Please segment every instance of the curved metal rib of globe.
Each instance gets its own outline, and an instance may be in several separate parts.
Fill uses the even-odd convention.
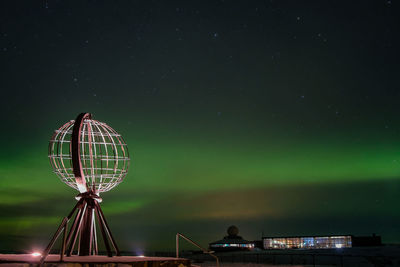
[[[108,257],[113,255],[109,242],[111,243],[116,255],[121,255],[99,204],[101,202],[100,193],[109,191],[123,181],[127,174],[130,160],[127,146],[121,135],[105,123],[92,119],[91,113],[80,113],[77,118],[66,123],[54,132],[49,144],[49,159],[54,171],[64,183],[80,192],[76,197],[78,202],[70,213],[62,222],[43,254],[47,255],[61,233],[64,233],[61,251],[61,261],[64,254],[71,256],[77,246],[77,254],[83,256],[98,254],[98,249],[96,229],[96,220],[100,229]],[[75,214],[75,216],[68,232],[68,223]]]

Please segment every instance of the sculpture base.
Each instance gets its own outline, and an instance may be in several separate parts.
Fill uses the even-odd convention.
[[[60,255],[61,262],[63,261],[64,255],[69,256],[73,255],[74,249],[77,244],[77,255],[82,256],[93,256],[98,254],[96,227],[96,217],[103,237],[103,241],[107,251],[107,256],[112,257],[112,252],[109,240],[117,256],[121,255],[99,204],[102,198],[90,191],[88,192],[79,194],[76,198],[78,202],[66,218],[65,217],[48,245],[42,255],[40,266],[44,261],[58,238],[63,232],[62,245]],[[76,213],[71,226],[68,231],[68,223],[72,218],[75,213]]]

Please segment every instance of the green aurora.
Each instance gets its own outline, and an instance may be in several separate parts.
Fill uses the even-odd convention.
[[[103,194],[103,208],[125,250],[158,250],[173,249],[173,232],[184,231],[204,243],[219,237],[229,223],[239,224],[249,238],[257,239],[262,233],[303,234],[347,233],[362,234],[383,231],[388,233],[383,239],[394,243],[398,238],[387,224],[373,225],[364,221],[365,217],[388,217],[398,220],[396,198],[400,184],[398,178],[400,170],[398,146],[393,141],[381,143],[376,141],[354,144],[354,140],[344,140],[337,142],[338,138],[326,137],[326,140],[296,140],[292,137],[282,138],[255,138],[242,135],[214,137],[214,141],[196,137],[195,131],[190,139],[177,136],[175,139],[145,138],[146,134],[135,134],[134,128],[129,127],[122,133],[126,138],[132,157],[130,171],[124,182],[110,192]],[[77,192],[62,183],[52,171],[47,158],[47,136],[43,134],[37,143],[14,157],[3,158],[0,175],[1,183],[0,205],[4,211],[1,222],[1,235],[13,239],[22,235],[27,237],[22,244],[16,238],[16,249],[29,249],[36,245],[43,247],[61,219],[73,206]],[[289,225],[281,228],[280,223],[295,220],[311,222],[322,215],[321,224],[329,227],[319,226],[313,231],[305,226]],[[360,226],[344,225],[342,221],[355,220]],[[205,222],[212,225],[205,231],[200,230]],[[130,233],[130,238],[125,238],[125,232]],[[165,136],[161,128],[158,133]]]

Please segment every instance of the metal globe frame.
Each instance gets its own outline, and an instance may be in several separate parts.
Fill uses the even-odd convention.
[[[71,187],[83,193],[90,189],[97,194],[108,191],[122,182],[127,173],[129,165],[129,153],[126,144],[121,135],[105,123],[92,119],[90,113],[81,113],[76,120],[68,122],[55,131],[49,143],[49,159],[54,171],[60,178],[65,183]],[[80,129],[78,132],[75,122],[80,120]]]
[[[109,241],[118,257],[120,252],[99,204],[102,200],[99,194],[110,190],[122,182],[127,174],[130,160],[127,146],[120,134],[106,124],[92,119],[92,115],[88,113],[80,113],[75,120],[66,123],[55,131],[49,143],[49,159],[54,171],[64,183],[80,192],[76,197],[78,202],[66,218],[65,217],[42,255],[42,263],[61,233],[64,232],[60,257],[61,261],[64,255],[71,256],[77,246],[77,254],[81,256],[98,255],[98,249],[96,227],[96,220],[99,226],[108,257],[113,255]],[[68,228],[68,223],[74,217],[72,226]]]

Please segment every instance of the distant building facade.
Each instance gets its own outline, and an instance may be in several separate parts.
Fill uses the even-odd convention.
[[[250,250],[254,248],[254,242],[251,242],[244,239],[240,236],[238,235],[239,231],[237,227],[235,226],[230,226],[227,230],[228,236],[226,236],[221,240],[216,241],[209,244],[209,249],[215,251],[219,252],[226,251],[231,251]]]
[[[352,247],[352,241],[351,236],[348,235],[344,236],[314,236],[302,237],[298,236],[294,237],[263,237],[263,249],[294,249],[301,248],[308,249],[335,248],[339,248]]]
[[[302,236],[280,237],[263,237],[263,249],[323,249],[342,248],[346,248],[364,246],[381,246],[381,238],[375,235],[371,236],[356,237],[351,235],[330,235],[328,236]]]

